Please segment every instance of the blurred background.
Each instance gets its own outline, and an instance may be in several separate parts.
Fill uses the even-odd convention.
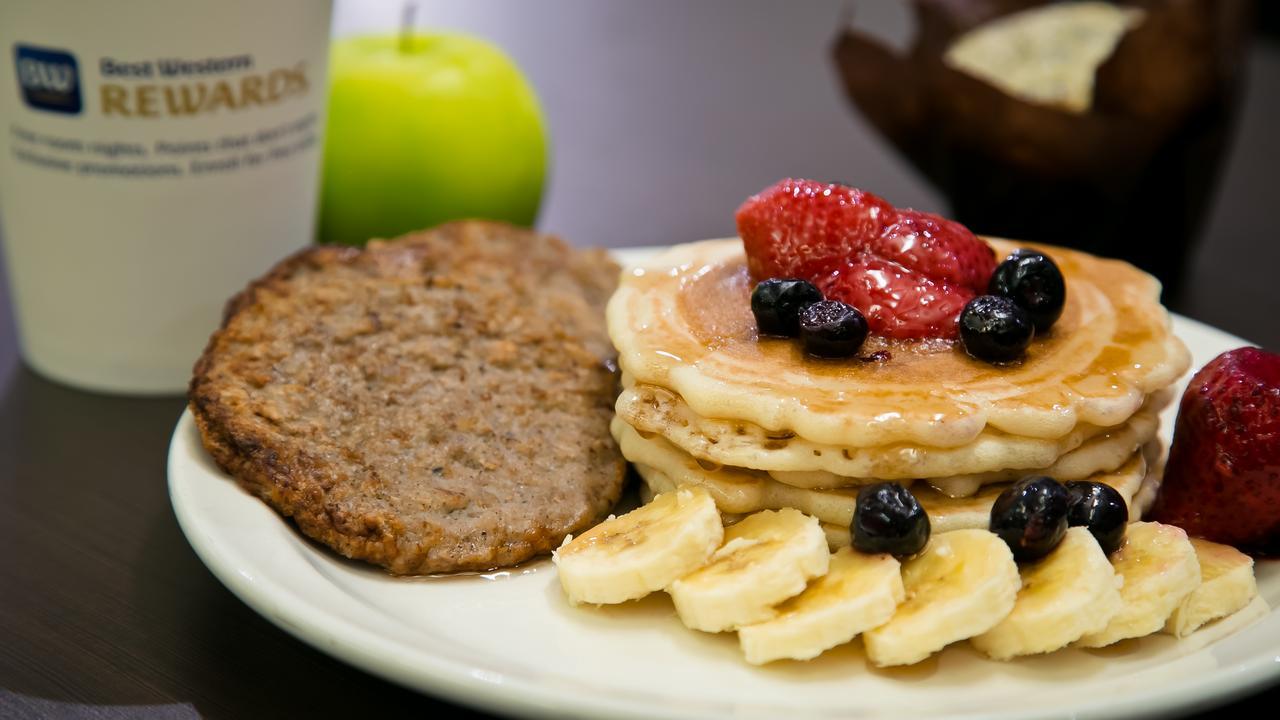
[[[784,6],[768,0],[725,0],[618,2],[559,0],[531,3],[482,0],[464,3],[422,3],[417,17],[420,27],[470,33],[491,40],[512,56],[529,78],[542,102],[552,143],[548,182],[538,225],[579,245],[627,246],[665,244],[734,234],[733,212],[746,197],[785,176],[843,180],[878,193],[894,203],[937,211],[946,210],[944,200],[869,127],[845,98],[831,50],[849,7],[856,8],[857,24],[889,32],[905,42],[911,29],[908,5],[895,0],[848,3],[838,0],[813,0]],[[389,31],[401,21],[399,0],[339,1],[335,6],[334,35]]]
[[[468,32],[495,42],[516,61],[540,96],[550,136],[548,180],[537,225],[580,245],[620,246],[665,244],[734,234],[733,211],[746,196],[785,176],[839,180],[876,192],[893,203],[941,213],[951,212],[946,196],[873,127],[846,95],[833,53],[838,36],[848,24],[899,49],[907,50],[916,30],[911,4],[892,0],[813,0],[783,5],[767,0],[649,0],[641,3],[546,0],[537,3],[479,0],[466,3],[422,3],[416,21],[421,28]],[[1280,47],[1275,38],[1277,3],[1263,2],[1257,4],[1257,34],[1245,31],[1240,38],[1244,63],[1217,186],[1210,183],[1208,206],[1193,243],[1184,249],[1171,240],[1168,253],[1186,255],[1187,275],[1173,308],[1269,347],[1280,347],[1280,325],[1241,322],[1250,309],[1278,305],[1273,269],[1280,266],[1280,244],[1266,210],[1280,198],[1270,174],[1280,161]],[[336,36],[392,30],[401,20],[401,3],[394,0],[339,1],[335,6],[334,31]],[[975,232],[994,232],[973,223]],[[1230,0],[1219,5],[1248,5]]]
[[[1275,39],[1276,3],[1235,0],[1129,0],[1123,3],[1046,3],[1033,0],[814,0],[782,6],[768,0],[578,0],[435,2],[336,0],[330,27],[327,118],[278,105],[275,123],[307,123],[300,151],[265,171],[122,183],[87,198],[78,214],[37,206],[65,189],[89,188],[25,161],[8,163],[15,174],[0,194],[10,274],[6,296],[31,298],[0,308],[0,338],[14,336],[12,308],[29,319],[18,328],[26,357],[42,374],[82,387],[119,392],[177,394],[225,299],[281,256],[312,239],[304,229],[317,218],[316,240],[357,244],[462,217],[487,217],[536,226],[580,246],[662,245],[734,234],[733,211],[747,196],[786,176],[838,181],[876,193],[892,203],[952,216],[978,233],[1068,245],[1129,260],[1163,279],[1170,308],[1268,347],[1280,346],[1280,327],[1260,310],[1277,302],[1272,274],[1280,255],[1268,211],[1278,194],[1270,177],[1280,160],[1280,47]],[[1099,6],[1121,22],[1094,65],[1077,60],[1079,48],[1098,44],[1099,21],[1062,20],[997,36],[977,58],[987,69],[961,71],[948,49],[1028,7],[1074,10]],[[104,118],[100,135],[156,132],[161,139],[215,138],[236,123],[267,127],[246,111],[159,122]],[[80,117],[25,109],[14,127],[64,137],[83,131],[96,108],[91,101]],[[1086,67],[1083,105],[1027,97],[1003,84],[1019,79],[1032,92],[1070,90],[1064,66]],[[316,78],[323,78],[325,2],[298,6],[311,25],[304,34]],[[50,245],[77,242],[83,263],[67,267]],[[10,134],[14,149],[65,155]],[[1070,60],[1037,76],[1024,69],[1061,56]],[[34,36],[56,39],[57,17],[51,16]],[[87,98],[95,100],[93,60],[87,61]],[[256,39],[262,58],[284,39]],[[11,351],[0,355],[0,371],[17,362]],[[76,240],[101,230],[106,242]],[[111,301],[87,305],[75,293]],[[319,164],[322,192],[311,195]]]

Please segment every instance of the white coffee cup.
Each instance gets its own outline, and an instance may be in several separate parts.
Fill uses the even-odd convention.
[[[5,0],[0,3],[0,51],[10,55],[0,66],[0,219],[22,352],[29,365],[44,376],[86,389],[142,394],[182,392],[227,299],[276,261],[313,240],[331,14],[331,0],[132,0],[122,3],[63,0]]]

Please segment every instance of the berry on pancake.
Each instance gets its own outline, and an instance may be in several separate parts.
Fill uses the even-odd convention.
[[[899,210],[897,222],[886,227],[880,236],[871,240],[868,249],[874,255],[895,261],[932,279],[970,290],[975,294],[983,293],[996,266],[993,250],[960,223],[930,213],[909,209]]]
[[[991,277],[987,291],[991,294],[1009,298],[1024,308],[1031,317],[1039,334],[1048,331],[1061,315],[1065,306],[1066,292],[1065,280],[1055,262],[1045,254],[1032,249],[1020,249],[1011,254],[997,267]]]
[[[883,336],[899,338],[937,337],[951,338],[956,336],[956,318],[974,293],[936,280],[893,261],[870,255],[862,255],[842,268],[819,279],[816,283],[826,298],[838,300],[858,308],[866,318],[872,332]]]
[[[996,264],[991,248],[960,224],[932,214],[909,209],[898,210],[879,197],[852,187],[788,178],[748,199],[737,211],[737,223],[751,273],[758,281],[776,276],[807,279],[820,287],[827,297],[851,304],[864,314],[873,333],[895,338],[956,337],[955,319],[966,303],[985,290]]]
[[[878,235],[897,217],[892,205],[875,195],[858,189],[840,185],[787,178],[747,199],[737,210],[736,223],[747,253],[749,270],[757,281],[777,277],[793,277],[813,280],[819,275],[839,267],[864,248],[869,239]]]

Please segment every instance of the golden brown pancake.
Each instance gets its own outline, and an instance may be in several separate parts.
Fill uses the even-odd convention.
[[[1000,256],[1020,247],[1037,247],[1055,260],[1068,282],[1066,309],[1052,330],[1033,342],[1022,362],[999,366],[972,359],[951,342],[870,339],[864,351],[886,350],[891,357],[884,362],[818,360],[806,356],[793,340],[758,337],[748,303],[751,287],[740,240],[734,238],[679,245],[626,272],[608,307],[608,327],[622,370],[636,382],[671,389],[700,417],[743,421],[776,433],[791,433],[812,442],[847,448],[876,448],[902,443],[939,448],[969,446],[987,429],[1023,438],[1062,439],[1081,425],[1115,427],[1130,419],[1150,394],[1170,384],[1189,367],[1189,353],[1171,332],[1168,314],[1159,303],[1159,282],[1128,264],[1062,248],[988,239]]]
[[[1008,477],[989,478],[1016,470],[1059,465],[1062,479],[1080,479],[1100,469],[1113,469],[1136,448],[1152,438],[1158,427],[1158,413],[1171,398],[1167,392],[1156,393],[1132,416],[1120,425],[1106,429],[1081,423],[1068,434],[1058,439],[1026,438],[987,428],[973,442],[960,447],[936,448],[907,443],[871,448],[836,447],[813,442],[789,432],[772,432],[743,421],[704,418],[693,412],[674,391],[652,385],[638,385],[624,376],[624,388],[615,404],[618,417],[642,433],[659,435],[691,455],[709,463],[770,471],[781,482],[804,487],[838,487],[879,481],[919,478],[953,479],[951,486],[968,481],[997,481]]]
[[[726,468],[712,473],[693,465],[674,463],[661,467],[632,461],[650,494],[656,494],[669,491],[679,486],[699,485],[710,492],[722,514],[732,517],[767,509],[791,507],[818,518],[823,524],[842,529],[847,536],[856,504],[857,490],[806,490],[785,486],[753,472]],[[936,533],[959,529],[988,527],[992,504],[1008,484],[988,486],[969,498],[950,498],[919,483],[911,489],[928,515],[932,532]],[[1106,484],[1116,489],[1130,506],[1132,520],[1138,519],[1146,506],[1135,502],[1148,479],[1149,456],[1154,450],[1145,450],[1134,453],[1126,463],[1112,472],[1095,474],[1089,480]]]

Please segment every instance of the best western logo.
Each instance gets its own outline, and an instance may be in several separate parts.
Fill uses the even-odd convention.
[[[99,87],[103,116],[132,117],[190,116],[272,105],[287,99],[307,94],[310,86],[305,65],[300,63],[292,67],[279,68],[261,73],[249,73],[230,79],[167,84],[104,83]]]
[[[29,107],[58,113],[77,114],[83,109],[77,62],[74,56],[67,52],[19,44],[15,46],[15,65],[23,99]]]

